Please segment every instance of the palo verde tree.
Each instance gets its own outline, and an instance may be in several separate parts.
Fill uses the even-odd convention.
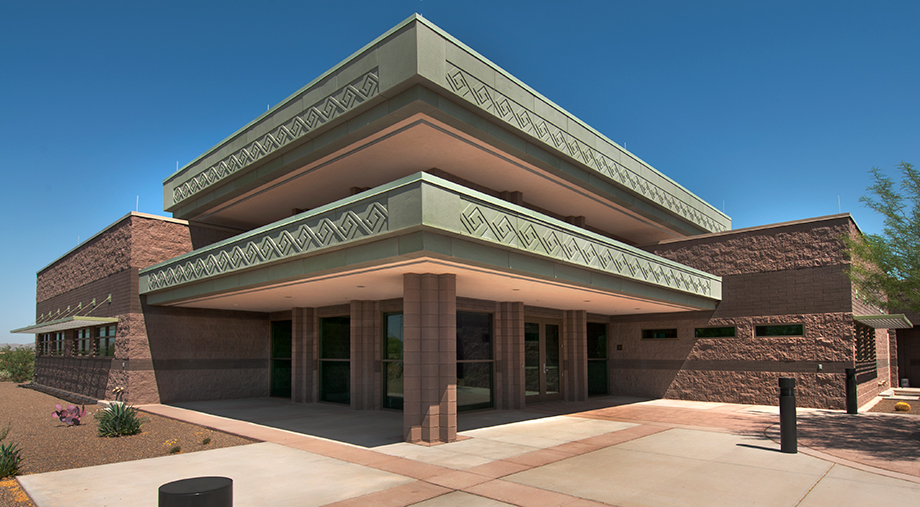
[[[877,308],[920,313],[920,174],[910,163],[902,162],[898,166],[903,177],[898,184],[875,167],[871,171],[875,184],[867,188],[868,193],[859,200],[884,217],[883,233],[844,238],[852,262],[849,272],[849,276],[860,297]]]

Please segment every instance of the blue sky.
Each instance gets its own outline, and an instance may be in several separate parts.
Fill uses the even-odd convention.
[[[258,2],[0,2],[0,164],[4,247],[0,252],[0,342],[31,342],[32,335],[7,335],[7,330],[31,324],[35,317],[35,272],[132,209],[162,215],[162,180],[183,165],[416,11],[730,216],[737,228],[850,211],[865,232],[880,232],[881,221],[857,201],[870,183],[868,169],[876,166],[892,173],[901,160],[920,164],[920,2],[680,1],[457,1],[427,0],[308,2],[266,0]]]

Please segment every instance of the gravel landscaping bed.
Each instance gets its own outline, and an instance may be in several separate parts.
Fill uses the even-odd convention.
[[[869,412],[886,413],[893,413],[916,416],[920,415],[920,400],[881,399]],[[899,412],[894,409],[895,403],[902,402],[909,404],[912,409],[908,412]]]
[[[183,453],[249,444],[253,440],[151,414],[141,412],[141,416],[147,418],[139,435],[114,438],[97,437],[97,425],[92,413],[104,408],[100,405],[88,405],[81,425],[69,427],[52,416],[56,404],[67,406],[71,403],[49,395],[11,383],[0,383],[0,428],[10,425],[11,429],[3,443],[17,442],[22,450],[21,474],[32,474],[163,456],[168,455],[173,447],[179,446]],[[17,501],[17,488],[0,481],[0,507],[32,505]],[[205,445],[205,439],[211,440]]]

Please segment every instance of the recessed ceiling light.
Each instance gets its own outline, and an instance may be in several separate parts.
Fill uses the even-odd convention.
[[[585,303],[589,303],[592,301],[590,300],[584,300]]]
[[[520,289],[518,288],[514,288],[511,290],[516,291],[520,291]]]
[[[292,299],[292,296],[285,296],[286,299]]]
[[[358,285],[357,288],[362,288],[362,289],[366,287],[363,285]]]

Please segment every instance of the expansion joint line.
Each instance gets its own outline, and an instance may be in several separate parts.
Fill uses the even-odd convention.
[[[836,465],[836,463],[831,463],[831,467],[828,468],[825,472],[809,489],[803,496],[795,505],[795,507],[798,507],[818,484],[819,484]]]

